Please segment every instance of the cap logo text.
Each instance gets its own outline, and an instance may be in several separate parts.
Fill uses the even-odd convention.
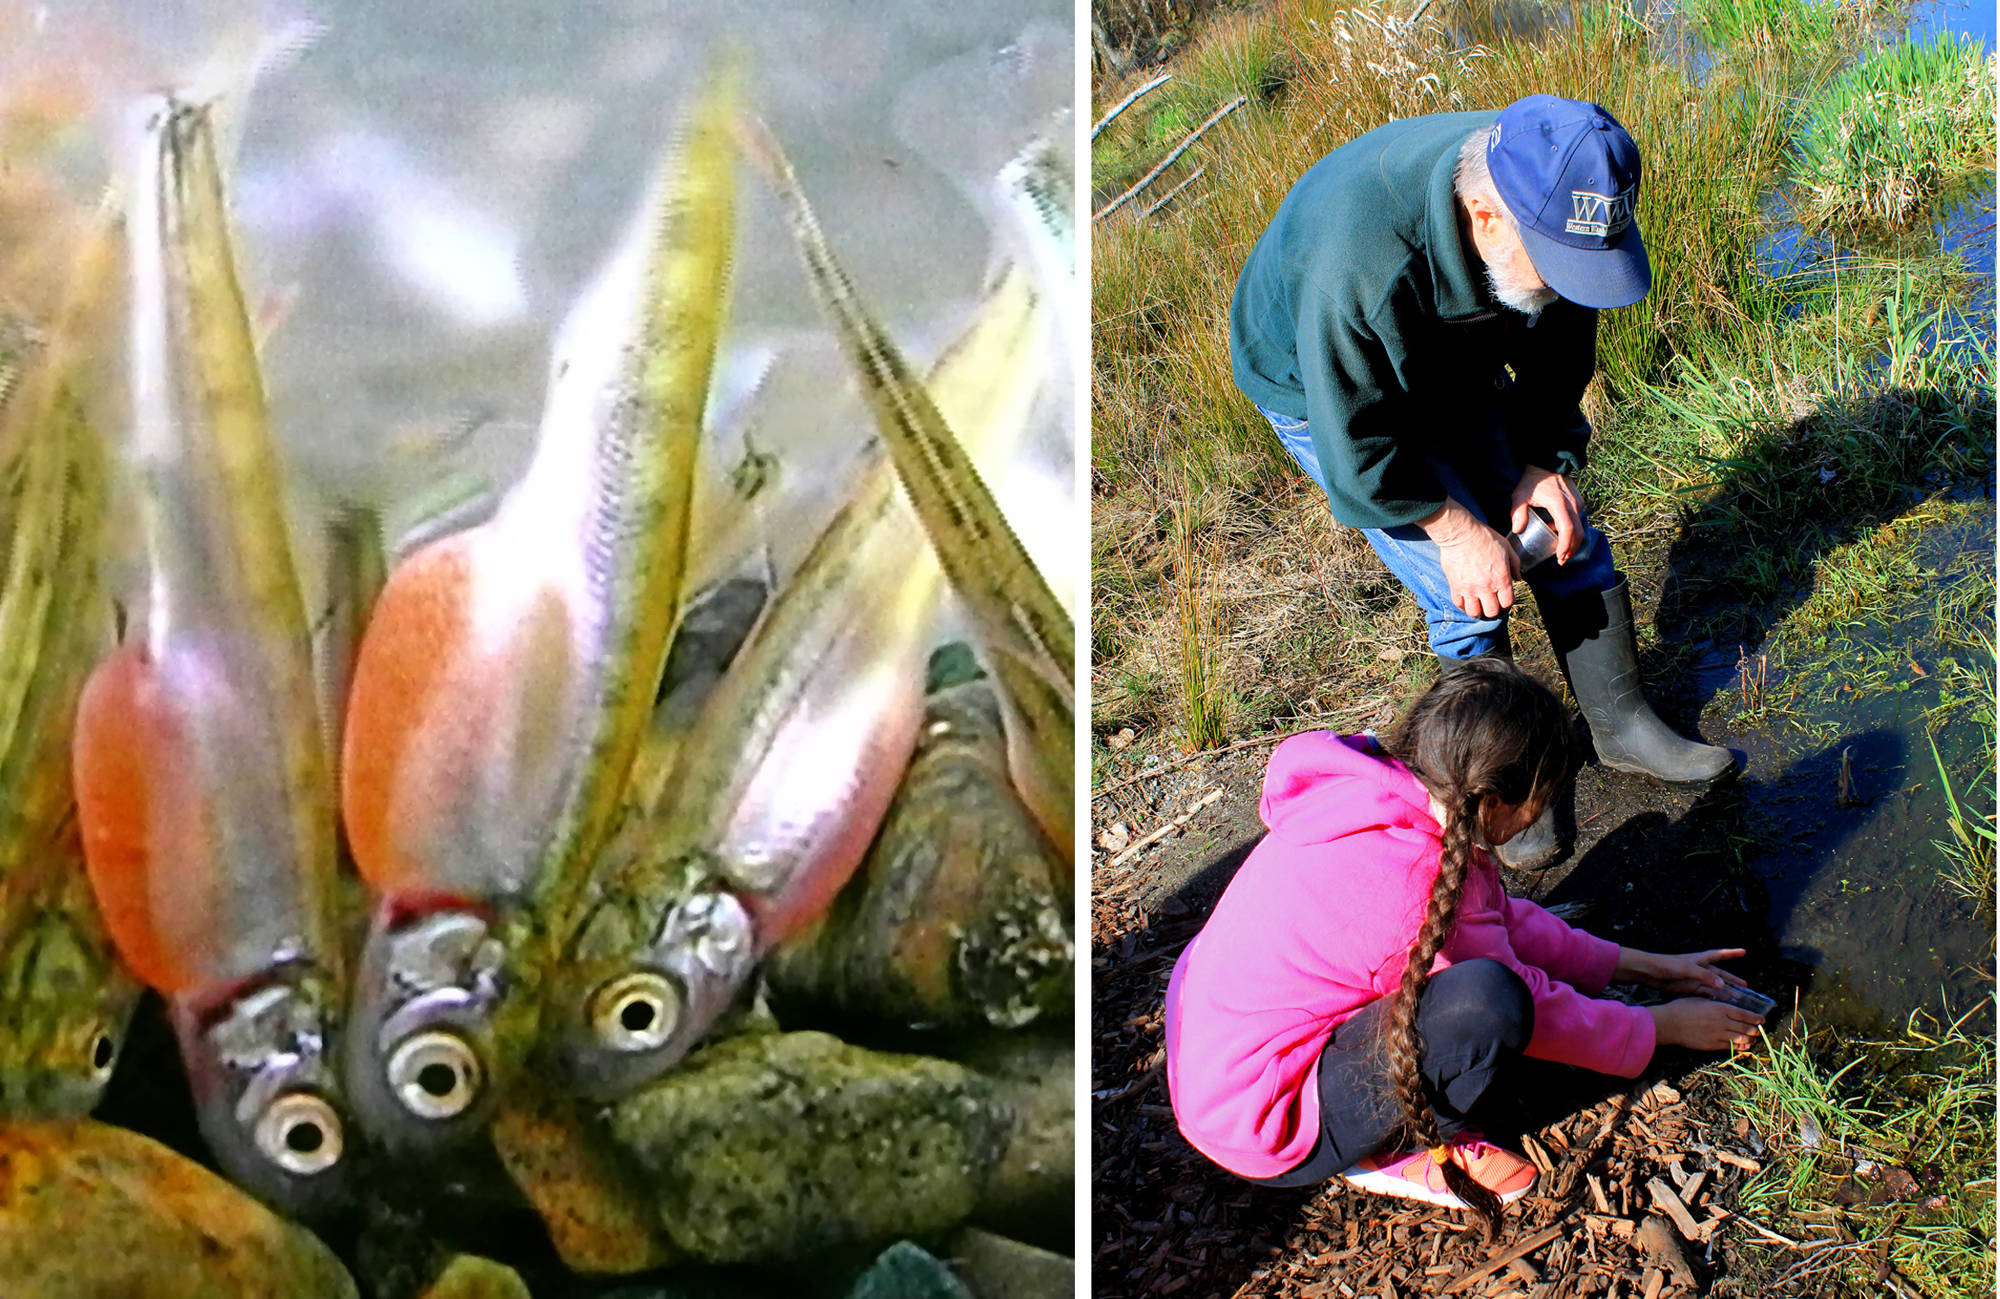
[[[1603,238],[1621,233],[1631,222],[1632,190],[1609,196],[1584,190],[1572,191],[1572,215],[1564,227],[1567,233],[1593,236]]]

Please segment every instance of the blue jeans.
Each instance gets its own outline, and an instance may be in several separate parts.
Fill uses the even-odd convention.
[[[1437,546],[1414,524],[1387,529],[1360,529],[1393,574],[1409,589],[1425,612],[1431,647],[1442,658],[1466,658],[1494,650],[1506,618],[1485,619],[1470,615],[1453,604]],[[1513,492],[1522,472],[1497,424],[1489,437],[1468,439],[1451,461],[1429,456],[1429,462],[1448,495],[1482,521],[1505,531]],[[1585,517],[1586,555],[1575,556],[1564,566],[1549,560],[1522,575],[1539,600],[1607,590],[1618,580],[1607,540]],[[1306,422],[1259,407],[1288,453],[1324,492],[1327,487]]]

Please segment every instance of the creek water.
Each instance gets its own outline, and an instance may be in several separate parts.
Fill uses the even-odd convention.
[[[1775,665],[1766,684],[1767,699],[1792,698],[1773,723],[1734,731],[1725,720],[1743,704],[1738,646],[1714,646],[1696,663],[1696,692],[1708,702],[1703,733],[1745,755],[1742,775],[1730,788],[1700,802],[1687,816],[1688,865],[1710,884],[1686,900],[1702,923],[1716,922],[1757,951],[1771,992],[1789,1009],[1794,999],[1808,1023],[1870,1033],[1890,1032],[1919,1009],[1944,1018],[1975,1011],[1972,1023],[1990,1031],[1994,921],[1990,902],[1972,899],[1948,883],[1951,797],[1972,821],[1993,813],[1991,709],[1970,701],[1938,711],[1948,695],[1962,700],[1979,688],[1974,670],[1985,651],[1967,647],[1927,602],[1903,618],[1830,632],[1831,689],[1820,679],[1792,681]],[[1992,606],[1995,514],[1990,488],[1918,540],[1919,563],[1941,582],[1966,584]],[[1872,681],[1849,691],[1838,684],[1848,670]],[[1952,783],[1949,797],[1937,770],[1940,760]]]
[[[1991,652],[1967,647],[1930,610],[1875,625],[1840,626],[1829,633],[1834,675],[1850,664],[1858,681],[1874,666],[1876,684],[1842,691],[1836,682],[1790,683],[1776,664],[1766,687],[1773,698],[1801,685],[1796,702],[1767,728],[1735,732],[1726,721],[1743,703],[1736,644],[1711,646],[1695,661],[1693,691],[1706,704],[1703,732],[1744,754],[1743,775],[1730,789],[1701,800],[1685,816],[1687,863],[1711,883],[1673,895],[1703,922],[1720,924],[1761,954],[1768,990],[1811,1023],[1870,1033],[1893,1031],[1919,1010],[1951,1018],[1969,1011],[1985,1032],[1992,1029],[1993,910],[1947,883],[1950,803],[1937,769],[1940,758],[1961,806],[1975,819],[1993,813],[1991,704],[1934,712],[1948,691],[1967,692],[1949,665],[1971,666],[1983,657],[1990,691]],[[1823,278],[1857,261],[1920,261],[1956,253],[1964,273],[1962,289],[1947,297],[1944,332],[1990,350],[1994,332],[1994,184],[1990,170],[1943,199],[1910,231],[1866,240],[1806,235],[1795,225],[1778,223],[1760,248],[1764,265],[1774,275]],[[1982,611],[1993,607],[1995,541],[1993,484],[1953,484],[1961,500],[1951,522],[1929,529],[1916,544],[1930,595],[1953,583]],[[1944,31],[1994,47],[1994,7],[1982,0],[1934,0],[1911,9],[1907,30],[1917,38]],[[1891,658],[1901,666],[1896,681],[1882,682],[1880,665]]]

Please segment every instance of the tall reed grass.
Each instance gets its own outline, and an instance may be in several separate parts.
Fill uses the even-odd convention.
[[[1884,47],[1841,75],[1816,99],[1800,124],[1786,174],[1802,197],[1801,210],[1819,225],[1868,221],[1899,225],[1926,210],[1951,180],[1992,164],[1994,154],[1995,68],[1980,43],[1941,34],[1924,41],[1906,40]]]
[[[1219,539],[1212,532],[1204,539],[1196,502],[1184,499],[1172,519],[1175,574],[1175,611],[1179,676],[1183,706],[1182,730],[1184,746],[1191,752],[1211,748],[1223,742],[1226,715],[1225,681],[1212,660],[1217,608],[1217,580],[1221,562]]]

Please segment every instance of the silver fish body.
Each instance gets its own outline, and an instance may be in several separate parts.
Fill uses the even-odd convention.
[[[771,949],[816,922],[862,861],[915,749],[934,614],[945,576],[904,500],[888,457],[878,453],[771,605],[684,735],[659,803],[630,818],[595,874],[595,895],[554,981],[547,1030],[572,1086],[593,1099],[623,1096],[673,1066],[701,1041]],[[1026,427],[1045,345],[1046,312],[1025,276],[1009,273],[996,282],[971,324],[936,364],[928,380],[990,455],[1006,456]]]
[[[329,1211],[345,1200],[349,1174],[345,1106],[333,1064],[345,978],[333,917],[335,823],[304,610],[289,545],[282,484],[233,255],[210,108],[161,96],[145,102],[128,232],[130,252],[131,467],[139,510],[145,588],[124,643],[93,672],[79,711],[74,758],[79,814],[92,884],[126,962],[168,998],[205,1137],[230,1177],[276,1206],[300,1216]]]
[[[365,1127],[394,1152],[438,1151],[475,1138],[536,1040],[542,978],[581,893],[584,874],[610,828],[650,715],[678,601],[701,420],[725,308],[734,217],[733,86],[725,76],[692,110],[633,228],[566,318],[556,341],[545,410],[533,462],[488,521],[409,553],[390,575],[361,646],[343,739],[343,812],[356,863],[377,899],[356,988],[346,1073]]]

